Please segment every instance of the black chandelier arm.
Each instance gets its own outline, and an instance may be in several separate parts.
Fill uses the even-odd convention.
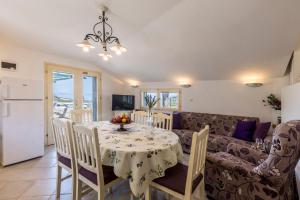
[[[94,34],[87,34],[85,37],[85,39],[89,40],[90,39],[91,39],[95,42],[102,42],[102,40],[98,35]]]
[[[102,33],[101,30],[98,30],[96,29],[98,25],[102,24],[104,22],[102,21],[101,21],[97,23],[93,26],[93,30],[94,34],[101,38],[102,37]]]
[[[119,39],[118,38],[114,36],[111,36],[106,39],[106,43],[111,44],[115,42],[118,44],[119,44]]]
[[[105,28],[102,30],[105,30],[103,34],[104,34],[104,38],[107,38],[105,40],[113,35],[113,30],[111,26],[112,25],[110,25],[105,21],[104,20],[103,25]],[[106,25],[107,27],[105,27]],[[108,29],[106,28],[108,27]]]

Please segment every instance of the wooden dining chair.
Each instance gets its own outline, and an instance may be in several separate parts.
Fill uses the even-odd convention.
[[[76,174],[75,155],[74,148],[71,135],[72,133],[71,128],[71,124],[70,120],[59,118],[54,118],[50,121],[52,121],[52,125],[55,144],[57,155],[57,168],[56,191],[56,197],[58,198],[60,197],[61,185],[62,181],[72,176],[72,199],[75,200],[76,196]],[[69,172],[71,175],[62,178],[62,168]]]
[[[136,123],[140,124],[147,125],[149,120],[148,117],[148,115],[146,111],[134,111],[131,115],[131,120],[135,122]]]
[[[191,200],[195,190],[199,187],[200,199],[205,200],[205,193],[204,172],[206,156],[208,135],[209,133],[209,127],[207,126],[198,133],[196,132],[193,134],[191,152],[188,167],[180,163],[179,163],[174,167],[170,168],[165,171],[165,176],[160,178],[154,179],[150,184],[150,186],[147,190],[146,195],[146,200],[151,200],[150,187],[151,187],[155,188],[175,197],[179,199],[186,200]]]
[[[93,114],[92,109],[75,109],[70,111],[71,117],[72,122],[78,123],[82,123],[91,122],[93,121]]]
[[[84,183],[93,189],[98,193],[98,200],[104,200],[105,195],[105,191],[110,189],[114,184],[118,183],[121,179],[117,177],[114,173],[113,167],[102,165],[101,158],[99,143],[98,133],[96,128],[91,129],[87,127],[80,125],[74,125],[73,130],[74,134],[73,135],[75,149],[77,170],[76,174],[77,174],[76,184],[77,186],[76,190],[77,192],[77,200],[81,199],[82,183]]]
[[[152,123],[154,127],[160,128],[168,130],[172,130],[173,122],[173,118],[171,114],[170,115],[162,113],[156,113],[152,115]]]

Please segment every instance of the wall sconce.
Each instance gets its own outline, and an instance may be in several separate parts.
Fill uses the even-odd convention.
[[[136,84],[137,85],[131,85],[132,88],[138,88],[140,86]]]
[[[179,85],[183,88],[189,88],[193,85],[189,84],[181,84]]]
[[[253,82],[251,83],[245,83],[245,85],[249,87],[253,87],[254,88],[263,86],[263,83],[260,83],[256,82],[258,83]]]

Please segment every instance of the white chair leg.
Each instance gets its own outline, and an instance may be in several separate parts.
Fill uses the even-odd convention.
[[[76,181],[76,198],[77,200],[81,200],[82,185],[82,181],[77,178]]]
[[[57,166],[57,172],[56,187],[56,198],[60,198],[61,187],[62,169],[58,164]]]
[[[112,194],[112,187],[109,187],[108,189],[108,193],[111,194]]]
[[[72,199],[75,200],[76,200],[76,199],[77,191],[76,193],[77,189],[77,183],[76,182],[77,178],[76,173],[73,173],[72,178]]]
[[[200,200],[205,200],[205,184],[203,180],[202,180],[200,184],[199,190],[199,194]]]
[[[150,186],[148,186],[145,194],[145,200],[151,200],[151,190]]]
[[[98,200],[104,200],[104,194],[102,192],[98,191],[98,195],[96,196],[98,196]]]

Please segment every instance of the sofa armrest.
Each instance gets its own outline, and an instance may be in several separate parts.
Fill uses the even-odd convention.
[[[253,169],[256,165],[240,158],[225,152],[220,152],[216,153],[207,153],[207,163],[211,164],[209,165],[222,166],[223,169],[241,174],[246,177],[258,179],[260,179],[258,175],[257,174],[253,172]]]
[[[205,180],[207,196],[216,199],[229,199],[228,197],[232,195],[239,198],[236,199],[266,199],[279,200],[279,195],[278,190],[266,184],[262,181],[262,177],[257,174],[253,172],[254,164],[237,157],[225,152],[220,152],[216,153],[207,153],[207,156],[205,170]]]
[[[259,150],[254,149],[250,147],[234,143],[229,143],[227,147],[227,153],[229,153],[232,155],[240,158],[254,164],[254,165],[258,165],[264,161],[268,156],[269,155]]]

